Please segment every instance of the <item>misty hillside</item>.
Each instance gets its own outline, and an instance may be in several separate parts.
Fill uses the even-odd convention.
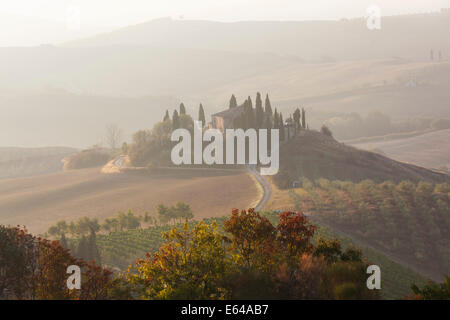
[[[377,149],[384,153],[388,156],[399,161],[407,162],[430,168],[438,168],[445,167],[450,170],[450,150],[449,146],[450,134],[450,129],[446,129],[428,133],[417,136],[389,141],[367,142],[354,144],[355,147],[362,149],[370,150]]]
[[[450,30],[450,17],[439,14],[384,17],[381,31],[368,32],[364,19],[344,21],[286,22],[249,22],[227,23],[162,19],[152,21],[60,46],[44,46],[24,48],[0,48],[0,67],[3,72],[0,78],[0,131],[0,145],[40,146],[45,145],[64,145],[85,148],[102,142],[105,125],[116,122],[123,130],[125,139],[129,140],[132,133],[140,129],[149,129],[162,117],[168,108],[171,112],[183,101],[190,114],[197,115],[199,102],[204,105],[207,121],[211,114],[226,109],[232,93],[240,101],[257,92],[269,93],[273,105],[286,114],[295,107],[304,106],[307,111],[310,125],[316,129],[325,121],[339,113],[357,112],[363,115],[373,111],[385,112],[394,120],[414,116],[450,117],[448,105],[450,98],[450,50],[441,30]],[[435,53],[435,61],[429,61],[431,48]],[[442,51],[443,61],[437,61],[438,50]]]
[[[366,113],[372,111],[380,111],[388,114],[394,118],[417,116],[450,116],[450,109],[447,104],[450,99],[450,63],[446,61],[440,63],[434,62],[417,62],[401,59],[384,59],[380,60],[369,60],[323,63],[296,63],[267,74],[261,74],[246,78],[215,89],[209,95],[217,101],[225,101],[231,91],[239,97],[245,97],[247,92],[270,92],[271,99],[276,102],[278,107],[287,111],[296,105],[304,105],[315,112],[351,112]],[[423,107],[432,104],[433,108]]]
[[[84,40],[74,41],[66,44],[72,46],[98,46],[123,44],[132,45],[148,45],[173,48],[197,48],[233,51],[252,52],[271,52],[287,55],[294,55],[303,59],[314,60],[328,59],[345,60],[382,58],[396,56],[415,59],[427,59],[430,49],[442,50],[450,52],[450,44],[445,39],[442,32],[450,29],[450,18],[449,14],[427,14],[387,17],[383,17],[381,31],[371,31],[367,28],[365,19],[358,19],[335,21],[270,22],[246,22],[224,23],[205,21],[195,21],[173,20],[169,18],[159,19],[121,29]]]
[[[68,29],[65,22],[40,18],[27,15],[18,15],[0,12],[0,29],[9,31],[0,33],[0,47],[22,46],[39,45],[43,45],[51,43],[59,43],[71,40],[85,37],[102,32],[110,31],[112,28],[100,27],[85,27],[77,29]]]
[[[0,119],[0,130],[9,134],[0,134],[0,145],[38,146],[53,145],[63,145],[81,148],[86,148],[96,144],[104,145],[104,139],[107,125],[118,124],[123,134],[123,138],[127,139],[136,131],[141,128],[151,128],[155,122],[162,118],[166,109],[177,106],[179,101],[171,97],[156,97],[124,98],[93,95],[83,95],[68,93],[63,91],[57,92],[50,91],[49,93],[4,96],[0,98],[0,109],[4,115]]]
[[[0,179],[37,175],[59,172],[63,166],[62,159],[78,151],[72,148],[60,147],[32,148],[24,148],[2,147],[0,149]]]
[[[416,181],[427,181],[436,183],[449,182],[450,176],[445,174],[436,172],[417,166],[396,161],[376,153],[365,151],[346,145],[316,131],[302,131],[296,138],[281,146],[280,151],[280,172],[277,178],[278,184],[283,187],[290,187],[293,181],[304,177],[313,180],[324,178],[331,180],[337,180],[358,182],[368,179],[378,182],[390,180],[396,182],[404,180]]]
[[[97,94],[115,96],[169,95],[177,95],[181,97],[186,94],[201,93],[207,90],[262,73],[269,73],[288,65],[291,61],[272,54],[260,53],[238,53],[200,49],[179,49],[142,46],[125,46],[121,45],[96,48],[69,48],[49,46],[28,48],[0,48],[0,67],[5,73],[0,79],[0,94],[2,89],[8,92],[22,92],[28,90],[38,91],[49,88],[60,88],[80,94]]]

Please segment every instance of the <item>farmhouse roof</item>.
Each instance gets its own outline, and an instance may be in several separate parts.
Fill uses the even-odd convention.
[[[241,105],[236,107],[219,112],[212,115],[214,117],[219,117],[233,119],[235,118],[244,112],[244,105]]]

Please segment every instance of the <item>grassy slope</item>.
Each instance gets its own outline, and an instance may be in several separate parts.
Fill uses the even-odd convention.
[[[366,179],[371,179],[378,182],[382,182],[388,180],[398,181],[403,180],[439,182],[449,181],[450,177],[447,175],[431,171],[424,168],[396,161],[375,153],[357,149],[339,142],[318,132],[309,130],[303,131],[293,140],[280,147],[280,170],[285,170],[293,180],[297,180],[301,177],[306,177],[313,180],[320,178],[326,178],[332,180],[349,180],[357,182]]]

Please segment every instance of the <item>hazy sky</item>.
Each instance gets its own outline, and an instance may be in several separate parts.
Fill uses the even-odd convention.
[[[450,0],[0,0],[0,47],[13,46],[33,46],[43,44],[57,44],[79,38],[83,38],[97,34],[111,31],[117,28],[144,22],[161,17],[170,17],[180,19],[196,19],[229,22],[247,20],[323,20],[359,17],[365,16],[368,7],[376,3],[381,9],[382,15],[390,15],[429,12],[435,12],[444,7],[450,7]]]
[[[390,15],[408,13],[435,11],[442,7],[450,7],[450,0],[12,0],[0,0],[0,13],[12,13],[18,15],[34,16],[52,20],[65,21],[67,6],[75,6],[80,8],[82,22],[87,26],[122,26],[137,23],[164,16],[178,17],[182,16],[186,19],[198,19],[224,21],[251,20],[289,20],[336,19],[363,16],[368,5],[376,4],[382,8],[383,14]]]

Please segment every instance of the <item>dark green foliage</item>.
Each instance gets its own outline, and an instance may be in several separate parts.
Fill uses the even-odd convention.
[[[123,154],[127,154],[128,152],[128,144],[125,142],[123,142],[121,149],[121,153]]]
[[[327,262],[330,263],[334,263],[338,261],[342,253],[341,250],[341,246],[340,242],[335,239],[331,240],[327,240],[320,237],[319,236],[314,252],[314,256],[324,257]]]
[[[279,136],[281,141],[284,141],[285,139],[285,131],[283,117],[280,111],[279,118],[279,126],[280,134]]]
[[[170,117],[169,112],[167,109],[164,117],[163,120],[164,121],[170,120]]]
[[[265,127],[264,126],[264,110],[262,104],[261,94],[258,91],[255,104],[256,120],[256,127],[257,129]]]
[[[101,265],[101,259],[99,251],[97,245],[96,240],[96,236],[95,232],[91,231],[87,241],[87,255],[84,259],[84,260],[89,261],[95,261],[97,265]]]
[[[189,220],[193,218],[193,213],[189,205],[183,202],[179,201],[173,205],[168,207],[162,204],[160,204],[156,207],[156,211],[158,215],[159,220],[162,224],[166,224],[171,221],[175,223],[185,220]]]
[[[272,116],[272,114],[273,114],[270,100],[268,94],[266,94],[265,103],[265,111],[266,115]]]
[[[296,129],[301,127],[300,123],[301,117],[301,113],[299,108],[298,108],[294,111],[293,116],[294,124]]]
[[[90,253],[89,252],[89,245],[86,236],[84,236],[79,240],[76,251],[76,256],[84,259],[85,257],[89,257]]]
[[[231,97],[229,105],[230,110],[232,108],[238,107],[237,106],[237,101],[235,96],[234,93]]]
[[[68,249],[68,247],[69,249],[68,244],[65,234],[63,233],[61,236],[60,240],[59,241],[60,245],[65,248]]]
[[[69,157],[65,165],[65,168],[70,170],[74,169],[78,169],[96,167],[102,166],[106,164],[111,158],[110,154],[102,150],[98,149],[92,149],[88,150],[85,150],[79,153]]]
[[[202,104],[200,104],[199,109],[199,111],[198,120],[202,122],[202,127],[204,127],[206,122],[205,114]]]
[[[248,107],[253,110],[253,104],[252,100],[250,96],[249,95],[247,99],[248,105]]]
[[[177,111],[178,110],[174,110],[172,118],[172,126],[173,130],[180,128],[180,120],[179,115]]]
[[[273,119],[273,127],[274,129],[278,129],[279,128],[280,120],[279,122],[279,117],[276,107],[275,109]]]
[[[414,294],[419,296],[419,298],[426,300],[450,300],[450,275],[447,275],[444,282],[439,284],[432,281],[428,281],[421,289],[415,283],[411,288]]]
[[[244,109],[245,109],[244,113],[245,121],[244,129],[255,128],[256,121],[255,112],[255,111],[252,106],[252,102],[250,97],[246,100]]]
[[[179,109],[179,115],[182,116],[180,115],[185,115],[186,113],[186,109],[184,104],[182,103],[181,102]]]
[[[327,136],[332,137],[332,133],[330,129],[329,130],[328,126],[324,125],[322,125],[321,129],[321,133]]]
[[[272,129],[273,126],[272,121],[272,116],[265,116],[264,125],[263,127],[266,129]],[[269,140],[270,142],[270,139]]]
[[[302,123],[302,128],[305,129],[306,129],[306,113],[304,108],[302,108],[302,117],[301,115]]]

